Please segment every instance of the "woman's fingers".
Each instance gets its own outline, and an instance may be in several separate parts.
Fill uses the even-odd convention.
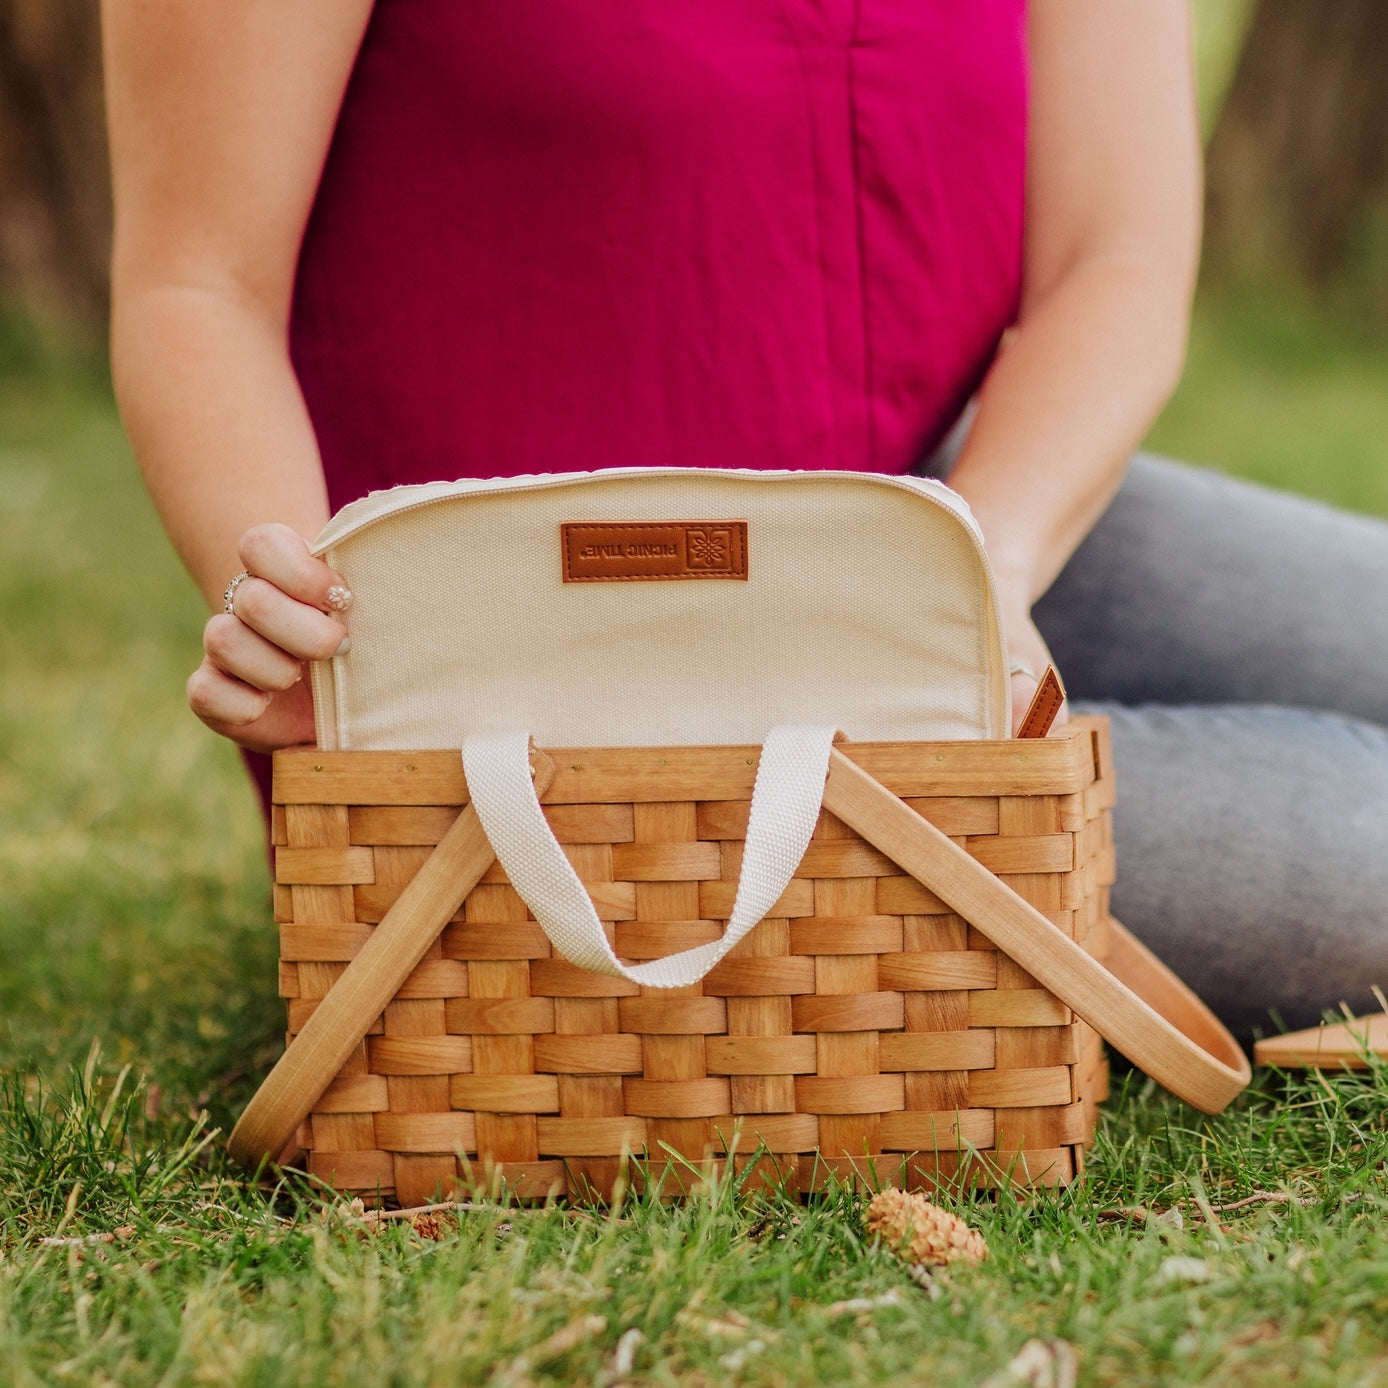
[[[247,531],[240,544],[240,557],[249,575],[236,586],[232,601],[232,614],[242,625],[298,660],[325,660],[342,649],[346,634],[345,626],[328,612],[343,612],[350,604],[350,594],[340,578],[330,567],[311,555],[303,538],[286,525],[266,524]],[[250,666],[238,662],[253,649],[244,643],[237,643],[230,632],[218,633],[223,648],[214,651],[212,623],[208,623],[207,650],[228,671],[262,688],[283,687],[258,684]],[[232,663],[223,663],[222,655],[226,654]]]
[[[352,598],[340,576],[310,553],[304,539],[288,526],[267,523],[247,531],[238,548],[245,571],[228,589],[227,611],[210,618],[204,629],[204,660],[187,682],[188,705],[207,726],[246,747],[261,750],[314,741],[314,727],[311,694],[304,676],[306,661],[326,659],[346,648],[346,627],[337,615],[348,609]]]
[[[1037,691],[1041,675],[1053,661],[1044,640],[1028,615],[1009,620],[1006,624],[1010,679],[1012,730],[1015,736]],[[1066,721],[1069,712],[1063,705],[1055,721],[1057,725]]]
[[[1037,688],[1037,680],[1028,672],[1014,671],[1010,678],[1011,733],[1015,736],[1021,725],[1023,719]]]
[[[273,698],[272,693],[260,690],[230,675],[208,656],[187,680],[186,690],[189,707],[205,723],[238,728],[253,722],[264,715]]]
[[[341,650],[347,634],[342,623],[307,603],[291,596],[269,580],[253,575],[241,583],[235,595],[233,613],[227,620],[235,620],[248,632],[259,636],[267,643],[300,660],[325,660]],[[246,645],[226,642],[226,650],[232,654],[247,650]],[[227,666],[243,678],[250,674],[236,666]],[[211,622],[204,642],[211,636]]]
[[[286,690],[303,677],[302,658],[265,638],[238,615],[216,615],[209,619],[204,628],[204,651],[213,665],[260,691],[270,692]]]
[[[286,525],[272,523],[255,526],[243,535],[239,548],[241,562],[250,573],[267,581],[291,597],[314,608],[326,611],[345,611],[350,604],[350,594],[339,576],[325,563],[310,554],[307,544],[299,534]]]
[[[311,695],[306,681],[300,680],[284,691],[272,695],[243,683],[219,668],[206,658],[186,683],[189,706],[210,729],[251,750],[270,751],[281,747],[314,742],[315,734]]]

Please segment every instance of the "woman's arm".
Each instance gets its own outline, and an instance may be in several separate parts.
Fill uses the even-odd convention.
[[[214,616],[205,633],[208,657],[189,685],[190,702],[207,723],[253,747],[312,739],[311,711],[300,679],[303,659],[329,654],[342,640],[342,627],[322,611],[332,571],[308,557],[303,538],[314,536],[329,514],[320,458],[288,354],[287,323],[298,249],[347,79],[370,12],[371,0],[241,0],[226,6],[198,0],[103,0],[102,15],[116,216],[113,267],[112,363],[118,402],[143,475],[173,544],[213,610],[220,613],[225,585],[243,567],[271,582],[245,582],[237,593],[237,617]],[[270,516],[285,524],[249,530]]]
[[[1198,253],[1200,173],[1187,6],[1182,0],[1030,0],[1032,83],[1023,300],[1018,324],[980,392],[978,414],[949,482],[967,498],[983,531],[1002,593],[1012,656],[1037,667],[1048,658],[1029,614],[1114,495],[1127,462],[1179,379]],[[1018,704],[1032,691],[1013,682]]]

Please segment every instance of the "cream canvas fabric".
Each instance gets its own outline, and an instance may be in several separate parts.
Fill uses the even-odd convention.
[[[319,740],[324,749],[459,748],[467,737],[525,731],[542,746],[759,744],[777,724],[832,724],[857,741],[1005,737],[1008,732],[1006,654],[995,592],[976,527],[959,497],[932,480],[864,474],[615,468],[598,472],[401,487],[352,502],[327,525],[314,547],[351,586],[350,650],[312,671]],[[708,548],[708,535],[745,534],[745,577],[607,577],[565,582],[565,569],[624,546],[584,545],[588,537],[645,535],[644,525],[683,522],[691,562],[724,554]]]

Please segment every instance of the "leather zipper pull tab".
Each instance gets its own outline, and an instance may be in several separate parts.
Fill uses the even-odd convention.
[[[1048,665],[1040,680],[1038,687],[1019,726],[1016,736],[1023,739],[1044,737],[1052,727],[1066,698],[1065,692],[1054,665]]]

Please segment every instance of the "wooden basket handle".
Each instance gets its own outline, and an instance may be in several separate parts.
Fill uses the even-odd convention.
[[[1113,922],[1112,957],[1106,968],[979,863],[836,748],[831,754],[824,806],[932,891],[1098,1031],[1115,1048],[1169,1090],[1206,1113],[1218,1113],[1247,1086],[1251,1076],[1248,1060],[1234,1038],[1190,990],[1122,927]]]
[[[343,973],[320,1002],[248,1104],[227,1142],[232,1158],[249,1167],[282,1158],[295,1133],[371,1026],[426,954],[456,910],[496,859],[473,806],[469,803],[461,812]],[[542,753],[531,752],[537,794],[546,790],[554,774],[554,763]]]

